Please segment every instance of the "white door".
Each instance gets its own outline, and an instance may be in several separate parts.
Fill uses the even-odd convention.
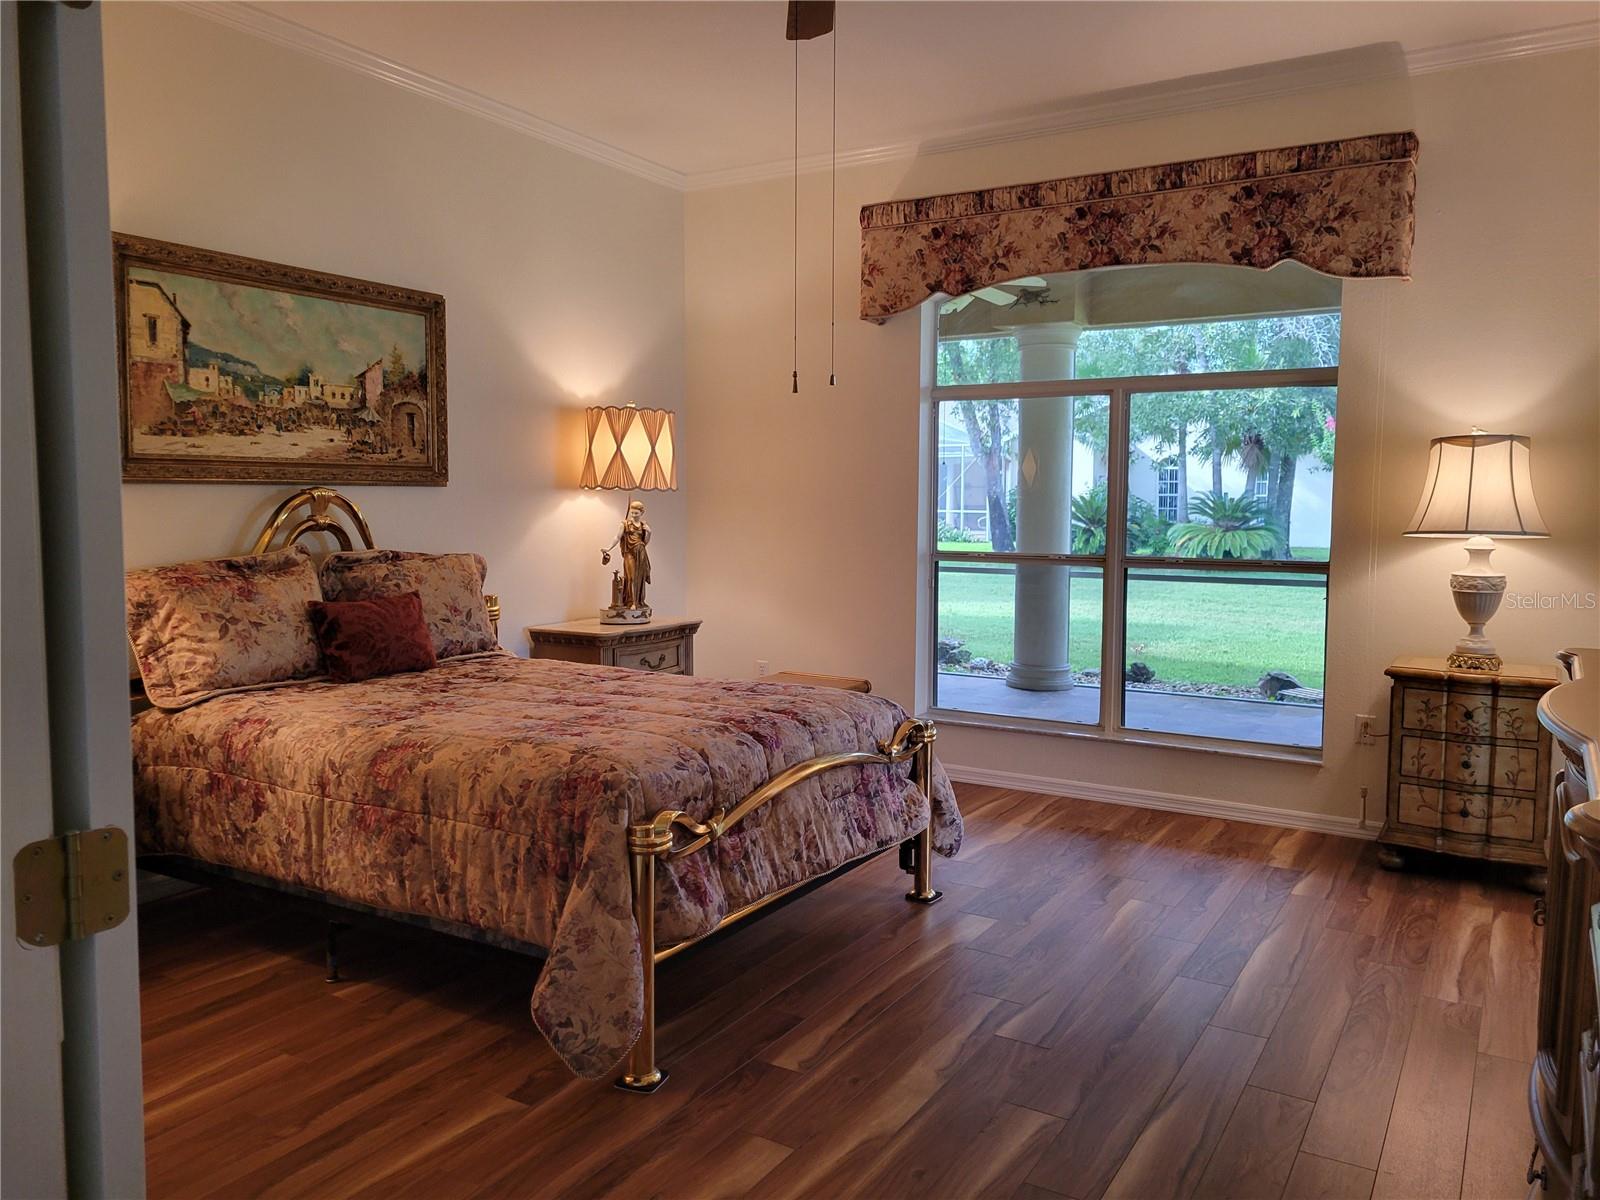
[[[0,1188],[5,1197],[140,1197],[144,1192],[136,921],[57,949],[25,947],[15,937],[11,860],[20,846],[51,834],[113,825],[132,832],[126,653],[123,634],[119,448],[99,6],[5,3],[0,6],[4,45],[3,427],[0,431],[0,533],[3,675],[0,679],[0,806],[4,864],[3,1107]]]

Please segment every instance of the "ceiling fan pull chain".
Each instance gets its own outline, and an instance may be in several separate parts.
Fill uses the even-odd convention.
[[[798,134],[798,94],[799,84],[798,71],[799,39],[794,40],[793,114],[794,124],[793,229],[793,309],[792,394],[798,394],[798,319],[799,297],[799,202],[798,193],[799,175]]]
[[[837,237],[837,55],[838,32],[836,22],[831,37],[832,62],[830,82],[831,86],[831,118],[832,124],[831,169],[830,253],[830,364],[829,387],[836,387],[836,312],[837,294],[836,281]]]

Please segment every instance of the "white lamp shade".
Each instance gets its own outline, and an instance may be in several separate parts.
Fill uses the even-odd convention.
[[[1535,501],[1531,479],[1529,438],[1515,435],[1476,433],[1432,439],[1427,473],[1418,506],[1405,532],[1409,536],[1458,538],[1482,535],[1503,538],[1548,537],[1548,530]]]
[[[676,489],[675,437],[675,413],[665,410],[606,406],[586,408],[586,453],[580,483],[581,488],[651,491]]]

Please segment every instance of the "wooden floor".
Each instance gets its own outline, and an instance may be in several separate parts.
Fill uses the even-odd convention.
[[[908,906],[892,854],[662,968],[664,1091],[646,1099],[570,1078],[529,1024],[530,963],[424,934],[350,931],[344,984],[322,982],[320,923],[278,908],[207,893],[152,905],[141,914],[149,1179],[151,1196],[573,1196],[1060,1197],[1521,1197],[1531,1141],[1524,1091],[1533,1047],[1538,940],[1529,896],[1479,873],[1392,875],[1377,868],[1371,845],[1301,832],[973,787],[961,789],[970,838],[959,860],[935,864],[946,901],[927,910]]]

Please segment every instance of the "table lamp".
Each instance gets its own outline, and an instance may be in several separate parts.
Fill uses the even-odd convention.
[[[1497,672],[1504,664],[1483,630],[1502,602],[1507,578],[1489,564],[1495,538],[1533,538],[1550,536],[1536,504],[1531,481],[1529,439],[1523,436],[1488,433],[1475,429],[1469,434],[1432,439],[1428,470],[1417,509],[1405,531],[1407,537],[1464,538],[1469,564],[1449,577],[1456,609],[1469,628],[1447,659],[1453,669]]]
[[[586,453],[580,480],[581,488],[636,491],[676,490],[675,413],[665,410],[628,407],[592,407],[585,409]],[[612,563],[612,550],[617,550],[622,565],[613,572],[611,604],[601,612],[600,621],[606,624],[636,624],[648,622],[653,614],[645,598],[647,585],[652,582],[648,549],[652,531],[644,519],[644,502],[630,497],[618,538],[600,552],[603,566]]]

